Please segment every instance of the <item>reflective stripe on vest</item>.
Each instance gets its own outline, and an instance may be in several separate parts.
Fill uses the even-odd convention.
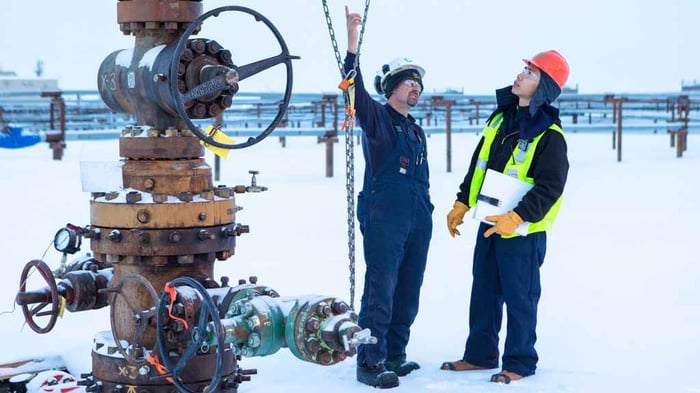
[[[503,121],[503,114],[499,112],[483,130],[483,136],[484,140],[478,156],[476,165],[469,189],[469,206],[472,207],[476,205],[477,197],[482,186],[486,171],[492,144]],[[514,149],[513,154],[514,159],[509,161],[504,169],[503,173],[509,176],[517,178],[530,184],[534,184],[534,179],[527,176],[538,143],[544,133],[543,131],[530,142],[520,140]],[[540,221],[536,222],[530,223],[528,229],[528,234],[538,232],[545,231],[551,228],[557,216],[562,202],[563,197],[561,195]],[[563,129],[553,123],[545,132],[549,130],[558,132],[564,137]],[[504,238],[519,236],[518,234],[511,235],[500,235]]]

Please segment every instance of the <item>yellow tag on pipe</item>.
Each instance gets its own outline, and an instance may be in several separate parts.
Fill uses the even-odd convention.
[[[205,132],[210,138],[217,142],[228,144],[234,144],[234,139],[225,134],[223,131],[210,125]],[[230,149],[223,148],[211,145],[202,140],[200,144],[218,156],[222,158],[226,159],[229,153]]]
[[[62,318],[65,310],[66,304],[66,299],[62,296],[59,295],[59,303],[58,316]]]

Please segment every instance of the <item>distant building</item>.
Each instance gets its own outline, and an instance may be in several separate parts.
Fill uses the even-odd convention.
[[[683,81],[682,82],[681,91],[688,92],[686,91],[691,91],[695,92],[700,91],[700,81],[694,80],[689,82]]]
[[[578,94],[578,90],[579,88],[577,83],[575,86],[573,86],[565,85],[562,90],[562,93],[565,94]]]
[[[30,92],[53,91],[59,90],[58,84],[58,80],[54,79],[38,77],[23,78],[18,76],[14,71],[7,71],[0,69],[0,93],[7,92]]]

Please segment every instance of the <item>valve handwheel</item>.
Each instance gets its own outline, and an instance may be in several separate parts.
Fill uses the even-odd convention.
[[[25,266],[20,277],[20,287],[16,297],[16,303],[20,305],[27,324],[34,332],[41,334],[48,333],[54,327],[60,312],[60,304],[58,290],[53,273],[46,263],[41,260],[31,260]],[[27,280],[33,268],[37,270],[48,286],[48,292],[44,291],[40,293],[27,293]],[[48,316],[48,321],[42,328],[34,318]],[[52,306],[48,310],[44,310],[48,305]]]
[[[261,21],[274,35],[281,49],[281,54],[240,66],[234,66],[233,70],[237,73],[236,81],[239,82],[249,77],[280,64],[284,64],[286,68],[286,83],[284,96],[279,105],[278,112],[270,124],[258,136],[249,138],[245,142],[230,144],[217,141],[211,136],[204,133],[196,127],[186,112],[184,98],[189,101],[212,94],[219,90],[229,89],[231,85],[214,83],[208,81],[194,87],[190,87],[186,93],[179,90],[177,77],[170,77],[170,91],[176,111],[191,131],[199,138],[206,143],[220,148],[233,149],[245,148],[263,140],[274,130],[285,114],[291,98],[293,77],[291,61],[300,57],[291,55],[283,38],[277,29],[269,20],[259,13],[249,8],[237,6],[226,6],[214,9],[201,15],[191,23],[177,43],[171,62],[169,74],[173,76],[178,75],[178,68],[181,56],[191,34],[196,30],[200,29],[203,21],[211,16],[218,17],[220,13],[230,11],[247,13],[253,16],[256,21]]]
[[[109,289],[113,294],[110,304],[110,318],[111,328],[116,348],[128,363],[133,365],[140,366],[148,363],[144,353],[139,355],[136,349],[141,337],[145,332],[148,326],[148,319],[155,315],[155,307],[158,303],[159,299],[158,295],[152,285],[146,278],[139,274],[133,274],[125,275],[115,287]],[[130,341],[126,341],[130,344],[126,348],[122,345],[120,337],[118,337],[117,329],[116,312],[115,313],[116,302],[120,297],[124,300],[132,313],[135,324],[133,336]],[[131,304],[128,297],[122,295],[123,286],[127,281],[132,281],[145,287],[153,302],[153,309],[143,310]]]
[[[202,346],[209,335],[213,336],[216,348],[215,366],[212,378],[202,393],[211,393],[219,389],[219,384],[221,380],[225,353],[224,342],[224,335],[221,325],[218,307],[203,285],[193,278],[184,276],[174,279],[165,285],[170,288],[185,284],[197,291],[201,297],[202,302],[197,325],[191,327],[192,333],[191,341],[178,358],[176,364],[172,364],[170,355],[166,347],[166,341],[164,333],[164,324],[171,299],[167,291],[162,292],[156,315],[156,339],[158,354],[163,365],[168,372],[172,374],[173,383],[181,393],[195,393],[187,388],[179,378],[189,360],[193,358]],[[210,320],[215,328],[211,332],[207,331],[207,325]]]

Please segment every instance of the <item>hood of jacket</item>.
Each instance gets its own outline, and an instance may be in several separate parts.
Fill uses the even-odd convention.
[[[548,128],[553,124],[562,125],[559,116],[559,110],[551,105],[551,102],[556,99],[561,91],[556,83],[543,72],[541,82],[530,103],[528,113],[520,119],[518,126],[520,133],[520,138],[530,140]],[[496,90],[497,110],[490,116],[489,120],[497,113],[503,112],[505,116],[516,113],[519,97],[511,92],[512,85],[506,87]]]

